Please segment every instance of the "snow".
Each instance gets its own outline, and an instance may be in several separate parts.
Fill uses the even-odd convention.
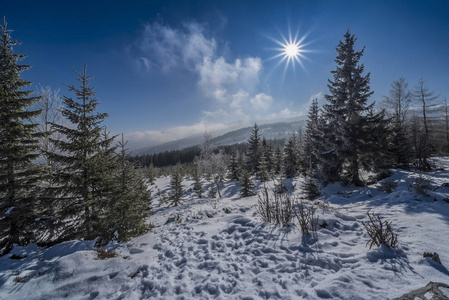
[[[184,180],[186,195],[181,206],[169,209],[154,201],[154,215],[149,219],[156,227],[149,233],[122,244],[110,244],[106,247],[117,252],[117,257],[100,260],[93,249],[94,241],[69,241],[46,249],[31,245],[24,247],[16,246],[10,254],[0,258],[0,299],[257,299],[393,299],[425,285],[430,281],[449,282],[449,246],[449,204],[442,199],[449,198],[449,187],[440,187],[449,181],[449,158],[437,158],[435,163],[445,169],[421,174],[396,169],[390,178],[398,183],[397,189],[389,194],[377,190],[379,183],[364,187],[330,185],[323,189],[323,194],[315,201],[320,224],[327,223],[326,227],[319,226],[316,235],[303,237],[298,227],[292,226],[282,228],[262,222],[255,212],[258,196],[240,198],[237,185],[230,181],[222,185],[222,199],[196,199],[191,189],[192,180]],[[395,250],[385,246],[369,249],[366,245],[368,239],[361,221],[368,221],[367,210],[377,213],[381,218],[392,222],[393,230],[398,234],[399,244]],[[431,180],[436,189],[427,196],[417,196],[410,186],[419,174]],[[157,178],[156,185],[161,191],[168,192],[169,177]],[[442,265],[422,256],[424,252],[438,252]],[[288,184],[297,187],[293,193],[300,198],[300,178]],[[26,258],[11,259],[12,254]]]

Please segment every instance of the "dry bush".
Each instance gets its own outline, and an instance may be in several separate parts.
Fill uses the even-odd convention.
[[[374,244],[379,247],[383,244],[391,248],[396,247],[398,242],[398,236],[392,231],[391,222],[385,221],[382,222],[379,216],[374,214],[367,210],[367,214],[369,218],[369,222],[362,222],[367,232],[371,239],[365,244],[369,245],[370,250]]]
[[[97,252],[97,258],[102,260],[105,259],[116,257],[118,255],[116,251],[112,250],[110,250],[102,248],[98,248],[94,250]]]
[[[274,192],[270,193],[265,186],[258,196],[259,198],[256,211],[257,213],[262,219],[265,222],[283,226],[287,226],[288,224],[292,222],[295,212],[294,203],[290,195],[286,194],[281,194]]]
[[[26,274],[28,275],[18,276],[14,277],[13,281],[16,283],[24,283],[30,278],[30,274]]]
[[[398,183],[390,178],[388,178],[381,182],[377,189],[380,191],[388,193],[392,193],[398,186]]]
[[[427,192],[434,189],[432,185],[430,180],[420,175],[420,176],[415,178],[411,186],[411,187],[418,195],[429,196]]]
[[[298,204],[298,208],[299,209],[295,210],[295,215],[297,219],[303,235],[307,235],[311,232],[315,232],[317,231],[318,223],[318,217],[314,215],[316,210],[314,207],[306,206],[302,201]]]

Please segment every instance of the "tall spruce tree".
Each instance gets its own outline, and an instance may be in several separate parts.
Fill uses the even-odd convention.
[[[288,178],[291,178],[297,175],[299,164],[299,146],[297,142],[297,138],[295,133],[287,140],[284,149],[285,157],[284,155],[285,167],[285,173]]]
[[[239,179],[240,171],[240,167],[238,159],[238,155],[237,151],[233,151],[229,160],[228,169],[228,179],[232,181],[238,181]]]
[[[320,126],[319,119],[320,121],[319,114],[318,99],[314,98],[310,107],[306,127],[306,131],[304,143],[304,158],[306,169],[306,173],[310,176],[315,176],[315,175],[320,154],[320,141],[322,137],[319,130]]]
[[[14,244],[25,245],[32,241],[33,237],[32,226],[36,217],[37,197],[39,190],[38,184],[43,170],[33,162],[39,157],[39,139],[42,135],[36,132],[36,124],[31,124],[28,120],[39,115],[40,111],[27,109],[40,98],[30,96],[33,91],[23,89],[30,85],[29,81],[23,80],[20,76],[21,72],[30,68],[30,65],[20,65],[19,61],[26,56],[14,53],[13,47],[21,44],[11,39],[10,33],[5,18],[0,28],[0,256],[10,251]]]
[[[69,90],[75,94],[75,98],[63,97],[64,108],[61,114],[70,122],[66,125],[52,123],[53,129],[65,138],[58,140],[52,140],[56,147],[58,152],[52,154],[52,159],[62,166],[55,176],[58,181],[58,185],[54,187],[53,191],[60,203],[60,209],[57,213],[64,232],[62,239],[71,238],[83,238],[90,239],[102,234],[102,228],[101,219],[106,218],[108,197],[110,196],[111,186],[111,174],[113,174],[115,167],[111,160],[111,143],[115,137],[106,137],[102,135],[103,128],[101,124],[108,115],[107,113],[97,113],[96,109],[99,103],[95,96],[93,88],[89,86],[89,82],[93,77],[86,74],[86,65],[80,74],[74,70],[81,87],[68,86]]]
[[[255,174],[258,170],[260,160],[261,152],[261,137],[259,133],[259,128],[256,123],[255,123],[251,133],[251,135],[248,141],[247,158],[247,167],[250,174]]]
[[[367,154],[378,150],[370,148],[372,144],[369,140],[371,134],[370,130],[376,127],[371,123],[379,116],[367,117],[374,104],[367,105],[368,98],[374,93],[369,89],[370,73],[363,75],[364,65],[358,63],[364,51],[364,47],[361,51],[354,51],[354,45],[357,39],[348,30],[344,36],[344,40],[340,42],[336,49],[338,54],[335,60],[337,64],[336,70],[332,71],[333,78],[328,85],[330,94],[324,96],[328,102],[324,107],[323,115],[326,121],[324,132],[325,139],[323,145],[325,150],[321,158],[322,167],[326,181],[332,181],[344,179],[347,183],[351,183],[362,186],[363,182],[360,176],[359,168],[369,166],[369,161],[373,156]]]

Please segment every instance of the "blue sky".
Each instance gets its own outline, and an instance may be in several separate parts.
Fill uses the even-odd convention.
[[[60,89],[60,94],[72,96],[63,84],[77,84],[70,67],[80,70],[86,63],[100,102],[99,111],[110,113],[105,125],[114,133],[124,132],[132,148],[148,146],[184,137],[191,134],[230,128],[230,124],[297,117],[307,112],[311,97],[321,97],[328,92],[327,83],[335,66],[336,46],[347,29],[358,37],[356,48],[366,47],[362,62],[371,74],[372,100],[378,102],[387,94],[392,81],[404,76],[412,89],[420,78],[424,78],[428,87],[442,98],[449,95],[449,17],[449,1],[198,1],[42,1],[0,0],[1,13],[6,16],[9,28],[14,30],[13,38],[24,43],[14,49],[18,53],[27,55],[25,63],[33,65],[32,69],[23,73],[23,77],[33,83]],[[298,64],[285,69],[285,63],[271,57],[280,53],[274,40],[282,40],[282,36],[288,37],[289,31],[300,38],[305,36],[302,67]]]

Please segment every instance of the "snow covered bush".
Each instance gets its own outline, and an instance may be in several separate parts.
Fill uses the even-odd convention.
[[[386,221],[382,221],[379,216],[374,214],[367,210],[367,214],[369,218],[369,222],[362,222],[370,238],[366,245],[370,244],[369,245],[370,250],[374,244],[379,247],[383,244],[391,248],[396,248],[398,241],[398,236],[392,231],[391,222]]]
[[[377,189],[380,191],[384,192],[389,193],[393,192],[398,186],[398,183],[393,180],[389,178],[381,182]]]

